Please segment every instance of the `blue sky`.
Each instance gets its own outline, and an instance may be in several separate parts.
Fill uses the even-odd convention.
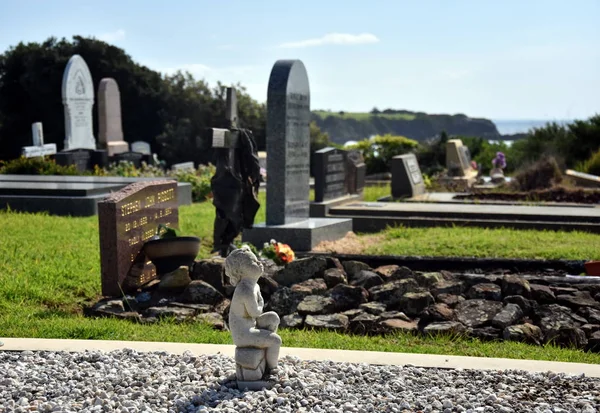
[[[310,80],[312,109],[367,111],[374,107],[416,110],[432,113],[460,113],[497,119],[561,119],[584,118],[600,112],[600,0],[501,0],[356,1],[352,0],[252,1],[248,0],[144,1],[139,0],[67,1],[0,0],[0,53],[19,42],[40,41],[52,36],[69,38],[74,35],[94,36],[122,48],[138,62],[167,74],[181,68],[214,84],[218,80],[228,83],[240,81],[257,100],[265,101],[270,70],[276,59],[299,58],[306,64]]]

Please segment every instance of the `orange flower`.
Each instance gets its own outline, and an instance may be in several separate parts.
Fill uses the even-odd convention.
[[[287,244],[277,243],[275,246],[275,250],[278,258],[283,264],[287,264],[295,259],[295,254],[293,250]]]

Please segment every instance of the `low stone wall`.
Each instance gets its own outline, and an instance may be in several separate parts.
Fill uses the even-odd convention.
[[[502,270],[486,274],[414,271],[406,267],[392,264],[373,268],[357,259],[340,262],[337,258],[319,256],[299,259],[283,267],[277,267],[270,261],[265,261],[265,274],[259,282],[265,302],[265,311],[272,310],[281,315],[281,328],[312,328],[371,335],[401,331],[419,334],[446,334],[467,335],[485,340],[512,340],[538,344],[553,342],[559,345],[600,352],[600,278],[515,274]],[[193,319],[209,323],[220,329],[225,328],[233,288],[224,281],[222,259],[196,261],[190,272],[183,268],[148,286],[139,295],[117,299],[105,299],[86,310],[86,314],[129,318],[144,322],[153,322],[162,317],[174,317],[179,320]]]

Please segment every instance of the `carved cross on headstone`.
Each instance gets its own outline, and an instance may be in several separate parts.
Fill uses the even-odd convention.
[[[234,238],[238,236],[242,229],[252,227],[255,215],[259,205],[256,197],[258,190],[260,171],[256,145],[250,131],[239,128],[236,90],[232,88],[227,88],[226,109],[226,118],[229,129],[211,128],[209,135],[211,146],[215,151],[216,161],[216,171],[211,181],[211,186],[213,193],[213,203],[216,208],[216,214],[214,228],[214,251],[225,257],[234,249],[233,242]]]

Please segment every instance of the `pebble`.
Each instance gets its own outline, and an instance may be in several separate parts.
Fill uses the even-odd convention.
[[[222,355],[198,356],[188,352],[181,355],[171,355],[165,352],[142,353],[127,349],[106,353],[90,351],[78,353],[54,352],[0,352],[0,412],[61,412],[73,411],[96,412],[231,412],[354,412],[358,413],[419,411],[426,412],[547,412],[552,413],[573,412],[600,413],[600,380],[581,375],[571,376],[560,373],[528,373],[521,371],[496,371],[437,369],[408,366],[393,366],[307,361],[292,357],[282,358],[273,389],[246,393],[238,391],[232,379],[236,376],[234,360]]]

